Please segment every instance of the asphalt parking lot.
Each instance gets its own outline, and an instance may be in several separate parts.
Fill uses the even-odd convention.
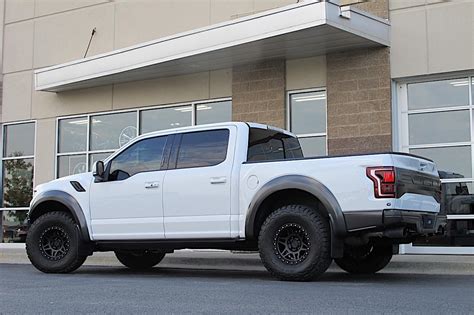
[[[23,259],[21,250],[6,252],[2,250],[0,257],[0,313],[10,314],[41,313],[228,313],[380,313],[452,313],[465,314],[474,312],[474,256],[396,256],[393,262],[379,274],[368,276],[355,276],[346,274],[333,265],[318,282],[296,283],[276,281],[265,271],[256,254],[238,254],[226,252],[203,252],[181,251],[167,257],[158,267],[146,272],[133,272],[119,265],[111,254],[98,254],[89,259],[84,266],[73,274],[63,275],[44,274],[36,270]]]

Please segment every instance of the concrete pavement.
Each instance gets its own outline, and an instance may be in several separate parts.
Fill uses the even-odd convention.
[[[210,250],[179,250],[172,254],[168,254],[159,266],[165,268],[178,268],[228,270],[264,271],[265,269],[261,263],[257,253],[233,253],[228,251]],[[391,273],[405,273],[428,274],[451,275],[474,275],[474,256],[470,255],[395,255],[391,262],[382,272]],[[24,244],[0,244],[0,264],[30,264],[30,263],[25,253]],[[121,266],[112,252],[102,253],[98,252],[88,258],[84,265],[87,266]],[[334,263],[328,270],[334,272],[342,272]]]

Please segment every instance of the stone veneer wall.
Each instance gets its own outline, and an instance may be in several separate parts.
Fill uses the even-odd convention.
[[[271,125],[285,129],[285,60],[270,60],[261,62],[237,66],[233,68],[232,79],[232,116],[234,121],[256,122]]]
[[[387,151],[392,150],[391,105],[391,87],[389,53],[389,48],[370,48],[351,51],[327,54],[328,128],[328,150],[330,155],[365,153]],[[388,1],[381,0],[363,3],[356,6],[361,9],[372,13],[384,18],[388,17]]]

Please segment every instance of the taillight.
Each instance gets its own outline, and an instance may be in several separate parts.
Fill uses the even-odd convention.
[[[366,172],[367,176],[373,181],[374,185],[374,194],[376,198],[395,198],[396,194],[396,188],[395,184],[396,180],[395,170],[394,167],[367,167]]]

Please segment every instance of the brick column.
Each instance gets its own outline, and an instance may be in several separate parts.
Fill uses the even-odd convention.
[[[255,63],[233,67],[232,86],[232,117],[234,121],[238,121],[255,122],[272,125],[281,128],[285,127],[285,60],[269,60]]]
[[[328,125],[328,149],[330,155],[364,153],[390,151],[392,147],[391,110],[391,85],[389,55],[389,48],[369,48],[359,50],[328,54],[327,59]],[[388,4],[386,0],[358,4],[361,9],[378,15],[384,18],[388,16]]]

